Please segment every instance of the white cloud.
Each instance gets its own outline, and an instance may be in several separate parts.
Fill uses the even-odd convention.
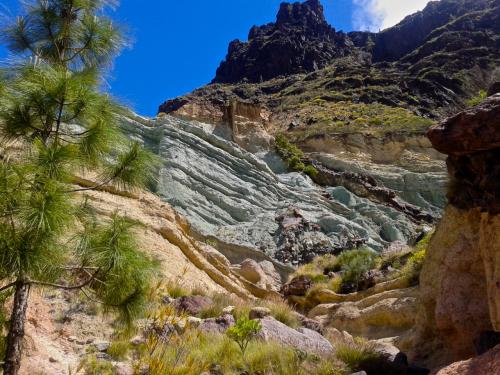
[[[423,9],[430,0],[353,0],[354,5],[353,22],[354,29],[363,31],[367,30],[374,31],[378,31],[394,25],[401,21],[404,17]]]

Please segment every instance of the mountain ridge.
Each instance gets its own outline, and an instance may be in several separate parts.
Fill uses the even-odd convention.
[[[181,97],[167,101],[159,106],[159,112],[178,114],[199,120],[211,120],[189,115],[189,110],[178,111],[187,105],[215,106],[221,112],[233,101],[248,102],[270,110],[281,131],[285,131],[291,118],[298,118],[294,105],[320,99],[329,103],[348,102],[371,104],[378,103],[392,107],[402,107],[419,116],[434,119],[439,119],[466,107],[467,101],[500,79],[500,29],[500,0],[443,0],[431,2],[423,11],[407,17],[399,24],[380,33],[358,32],[345,33],[336,31],[324,21],[320,1],[289,4],[284,2],[278,13],[277,22],[251,29],[248,42],[232,41],[226,59],[221,64],[212,83]],[[299,121],[304,128],[313,123],[317,112]],[[394,55],[387,55],[386,50],[391,50]]]

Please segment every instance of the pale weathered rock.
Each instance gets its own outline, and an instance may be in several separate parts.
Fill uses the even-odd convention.
[[[319,355],[330,355],[334,353],[334,349],[330,342],[316,332],[305,328],[300,328],[296,330],[287,326],[271,317],[267,317],[259,321],[261,322],[262,328],[258,335],[259,338],[267,341],[275,341],[307,353]]]
[[[332,327],[344,331],[344,330],[356,336],[361,336],[373,339],[388,337],[398,336],[408,331],[414,325],[417,308],[417,300],[418,290],[413,288],[384,292],[356,302],[348,302],[319,305],[309,312],[309,316],[318,319],[326,327]]]
[[[222,313],[223,315],[228,314],[232,314],[236,308],[235,306],[229,306],[225,307],[222,311]]]
[[[118,363],[114,366],[115,372],[116,370],[116,375],[134,375],[135,373],[134,369],[132,366],[132,365],[125,363]]]
[[[263,289],[276,292],[280,290],[281,284],[281,278],[276,271],[272,262],[264,261],[259,263],[251,259],[245,259],[244,261],[231,267],[231,271],[241,276],[258,287]]]
[[[486,353],[478,357],[452,364],[439,370],[434,371],[431,375],[495,375],[500,374],[500,344],[493,349]]]

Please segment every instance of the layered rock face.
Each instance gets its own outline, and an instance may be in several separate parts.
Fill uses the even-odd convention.
[[[474,354],[474,343],[483,332],[500,331],[500,258],[499,173],[500,95],[495,95],[476,107],[450,118],[429,131],[429,137],[437,149],[448,154],[448,165],[452,180],[449,195],[450,204],[446,210],[429,247],[428,256],[421,275],[421,299],[422,307],[418,321],[418,353],[423,360],[435,365],[467,358]]]
[[[323,12],[323,7],[318,0],[309,0],[303,3],[282,3],[275,22],[260,27],[254,26],[250,31],[247,42],[242,42],[238,40],[231,42],[226,59],[217,70],[214,82],[223,83],[232,83],[244,80],[252,82],[258,82],[280,76],[312,71],[325,67],[333,58],[347,54],[351,45],[344,34],[338,33],[326,22]]]
[[[281,263],[293,265],[309,262],[317,255],[337,252],[364,244],[379,252],[395,241],[411,243],[418,235],[421,222],[389,205],[346,189],[342,186],[317,186],[304,174],[288,173],[281,160],[273,151],[252,153],[231,142],[232,136],[224,133],[221,126],[193,122],[166,116],[153,120],[141,121],[130,119],[124,125],[129,133],[142,140],[158,153],[162,161],[157,190],[158,194],[189,220],[192,233],[198,238],[213,243],[235,264],[249,258],[259,261],[272,261],[284,277],[291,269]],[[251,116],[241,108],[236,108],[234,117],[237,124],[239,114]],[[243,139],[249,133],[242,133]]]

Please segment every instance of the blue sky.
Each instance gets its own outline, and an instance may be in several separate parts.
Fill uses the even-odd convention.
[[[142,0],[124,0],[118,9],[111,16],[127,26],[134,41],[132,48],[126,50],[116,60],[114,69],[108,79],[109,91],[140,114],[147,115],[154,115],[159,105],[168,98],[172,98],[188,92],[209,82],[213,77],[217,67],[226,54],[228,43],[235,38],[246,40],[250,28],[254,25],[259,25],[274,21],[281,0]],[[384,0],[323,0],[326,18],[338,30],[351,31],[353,27],[376,28],[385,24],[385,20],[370,15],[369,10],[378,11],[378,7]],[[18,0],[0,0],[1,12],[16,15],[18,11]],[[7,57],[7,51],[1,46],[0,51],[0,58]],[[386,0],[396,2],[403,2],[411,0]],[[364,22],[359,21],[362,14]]]

